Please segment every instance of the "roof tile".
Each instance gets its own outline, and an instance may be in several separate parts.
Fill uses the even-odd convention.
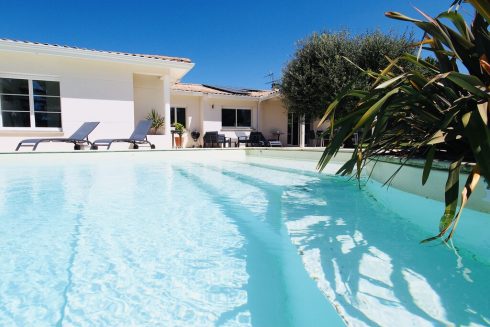
[[[208,94],[228,95],[237,96],[245,96],[261,98],[260,97],[271,95],[279,91],[275,90],[253,90],[241,89],[237,92],[233,92],[230,88],[228,89],[201,84],[191,83],[177,83],[172,86],[172,89],[177,91],[192,92],[196,92]]]

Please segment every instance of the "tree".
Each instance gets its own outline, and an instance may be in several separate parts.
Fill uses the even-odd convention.
[[[452,10],[443,12],[433,19],[421,11],[426,21],[414,19],[395,12],[386,13],[387,17],[411,22],[424,31],[424,39],[420,45],[433,52],[437,60],[432,62],[407,54],[393,59],[381,73],[364,72],[374,79],[369,89],[351,89],[339,94],[327,109],[323,119],[332,119],[338,130],[326,148],[317,168],[321,170],[337,152],[345,140],[361,128],[363,132],[360,143],[354,150],[352,157],[337,173],[350,174],[356,169],[358,179],[367,160],[375,160],[379,155],[394,154],[404,160],[423,155],[426,160],[421,184],[426,182],[432,167],[433,158],[439,156],[451,160],[445,191],[446,208],[440,220],[439,234],[424,241],[432,241],[448,234],[446,241],[452,237],[463,209],[482,176],[490,182],[490,130],[489,126],[490,108],[488,104],[490,97],[490,35],[488,29],[490,17],[490,3],[486,0],[467,0],[475,9],[475,17],[470,27],[456,10],[463,0],[457,0],[451,6]],[[464,187],[460,190],[459,181],[460,169],[463,161],[470,161],[474,164]],[[356,104],[352,113],[340,119],[335,119],[334,112],[342,108],[341,103],[354,100]],[[420,69],[403,68],[403,62],[410,62]],[[458,64],[465,67],[468,73],[460,73]],[[432,73],[426,75],[420,73],[422,68]],[[458,210],[458,195],[461,190],[461,200]],[[453,28],[444,22],[450,22]]]
[[[352,36],[347,30],[333,33],[315,33],[306,39],[299,42],[299,46],[293,58],[284,68],[281,86],[281,91],[285,104],[289,111],[304,114],[308,117],[320,117],[323,113],[327,104],[331,102],[340,91],[349,85],[360,89],[369,87],[369,79],[354,66],[343,58],[347,57],[363,69],[376,72],[388,64],[386,57],[395,58],[406,52],[411,51],[413,42],[411,34],[396,35],[392,33],[384,34],[379,31],[369,32],[359,35]]]

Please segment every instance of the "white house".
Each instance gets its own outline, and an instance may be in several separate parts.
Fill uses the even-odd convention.
[[[101,122],[89,137],[93,140],[100,138],[128,137],[139,120],[144,119],[153,108],[165,118],[165,127],[160,135],[148,136],[159,148],[171,147],[170,125],[177,121],[185,125],[187,131],[198,130],[203,136],[206,131],[218,131],[233,139],[240,135],[255,130],[262,131],[267,138],[279,138],[284,145],[299,145],[301,128],[297,118],[287,112],[277,91],[263,90],[234,89],[198,84],[187,84],[178,82],[195,66],[190,59],[155,55],[148,55],[84,49],[58,45],[0,39],[0,151],[12,151],[20,140],[27,138],[46,137],[68,137],[85,121],[96,121]],[[39,146],[39,150],[69,150],[73,146],[47,143]],[[188,132],[184,138],[185,146],[195,145]],[[127,148],[128,144],[119,144],[123,148]],[[279,130],[281,134],[272,134]]]

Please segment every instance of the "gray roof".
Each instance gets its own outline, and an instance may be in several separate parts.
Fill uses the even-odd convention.
[[[222,87],[214,86],[207,84],[185,83],[177,83],[172,86],[172,89],[176,91],[191,92],[195,92],[207,94],[229,95],[232,96],[244,96],[260,98],[266,96],[274,94],[278,94],[278,90],[266,90],[246,89],[242,88]]]

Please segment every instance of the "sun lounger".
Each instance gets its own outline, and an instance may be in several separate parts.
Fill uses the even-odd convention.
[[[247,141],[246,142],[247,146],[258,147],[282,147],[282,143],[280,141],[276,140],[267,140],[261,132],[251,132]]]
[[[282,147],[282,142],[278,140],[269,140],[268,143],[270,147]]]
[[[155,145],[151,143],[147,140],[147,136],[150,129],[152,125],[152,122],[148,120],[141,120],[138,124],[129,138],[123,139],[125,138],[113,139],[100,139],[93,142],[92,149],[96,150],[100,146],[106,146],[109,150],[113,142],[114,143],[119,143],[123,142],[132,144],[134,149],[138,149],[140,144],[148,144],[151,149],[155,149]]]
[[[56,142],[73,143],[75,150],[81,150],[81,145],[86,144],[92,146],[92,142],[88,141],[88,136],[97,126],[100,122],[85,122],[77,131],[67,138],[48,138],[26,139],[21,141],[16,147],[15,151],[18,151],[20,147],[32,146],[33,147],[32,151],[35,151],[40,143],[49,142]]]

